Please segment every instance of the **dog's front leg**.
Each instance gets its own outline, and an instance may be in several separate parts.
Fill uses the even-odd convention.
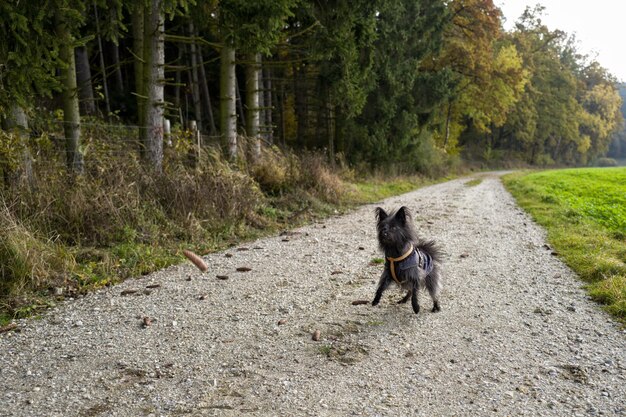
[[[411,297],[412,296],[412,292],[410,289],[403,298],[398,301],[398,304],[403,304],[407,302]]]
[[[383,293],[387,288],[389,286],[390,282],[389,274],[385,271],[382,275],[380,279],[378,287],[373,301],[372,302],[372,306],[376,306],[379,303]]]
[[[418,314],[420,309],[418,301],[418,296],[417,285],[414,285],[411,289],[411,303],[413,310],[415,314]]]

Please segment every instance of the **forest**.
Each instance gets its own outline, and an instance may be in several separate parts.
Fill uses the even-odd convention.
[[[612,136],[612,140],[610,143],[609,150],[607,155],[611,158],[622,159],[626,159],[626,127],[622,123],[622,127],[615,132]],[[621,112],[623,117],[626,117],[626,84],[622,83],[618,85],[619,93],[622,99]]]
[[[503,15],[491,0],[141,0],[8,0],[0,3],[0,224],[1,294],[57,280],[61,287],[108,283],[131,258],[147,258],[162,241],[192,242],[213,248],[217,230],[224,236],[243,235],[242,228],[263,228],[273,220],[287,223],[312,204],[337,203],[347,191],[342,182],[375,173],[439,177],[460,172],[464,167],[551,166],[582,166],[612,163],[606,152],[623,159],[621,99],[616,78],[593,59],[578,51],[575,36],[542,24],[542,6],[526,10],[509,32],[503,29]],[[141,267],[140,273],[174,262],[168,256]]]
[[[251,138],[249,151],[258,158],[261,146],[277,145],[294,149],[324,149],[331,160],[341,157],[348,163],[376,167],[392,164],[404,169],[428,172],[458,154],[473,158],[516,160],[538,165],[567,164],[585,165],[606,154],[613,133],[621,125],[620,100],[615,79],[597,63],[577,51],[575,38],[542,25],[540,7],[524,12],[511,33],[503,30],[501,13],[491,0],[311,1],[180,0],[138,1],[110,0],[4,1],[1,10],[3,47],[0,51],[0,112],[3,122],[1,159],[5,182],[19,170],[24,171],[36,136],[63,128],[55,138],[63,143],[68,170],[82,172],[89,139],[80,124],[98,120],[137,127],[137,144],[146,166],[162,171],[165,117],[172,129],[190,130],[193,120],[203,141],[221,143],[226,159],[238,158],[238,136]]]

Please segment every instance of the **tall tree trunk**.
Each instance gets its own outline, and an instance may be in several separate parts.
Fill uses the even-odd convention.
[[[60,16],[57,20],[57,35],[60,41],[60,47],[59,56],[61,60],[65,65],[60,69],[60,75],[63,87],[63,92],[62,96],[64,117],[64,129],[66,149],[66,161],[68,169],[74,173],[81,174],[83,170],[83,157],[80,147],[81,133],[80,118],[75,59],[74,46],[74,40],[69,29]]]
[[[174,100],[173,104],[176,109],[179,109],[181,105],[181,95],[182,73],[181,69],[182,65],[184,56],[184,50],[183,45],[178,45],[178,54],[176,64],[175,76],[174,95]],[[182,119],[181,122],[182,125]]]
[[[184,96],[185,96],[185,105],[187,124],[187,128],[191,130],[191,120],[197,131],[197,123],[195,119],[195,115],[190,116],[190,107],[193,107],[194,101],[194,96],[192,88],[186,88]],[[191,67],[188,63],[186,66],[186,87],[193,87],[193,79]],[[187,47],[185,47],[185,57],[188,58],[188,56]],[[191,94],[191,102],[192,106],[189,105],[189,97]],[[188,62],[188,60],[185,61]]]
[[[449,101],[448,104],[446,119],[445,130],[445,136],[443,145],[443,149],[445,150],[449,139],[450,133],[451,112],[452,106],[452,101]]]
[[[553,152],[552,159],[556,162],[558,157],[561,143],[562,139],[562,136],[559,135],[555,146],[553,150]]]
[[[334,137],[335,147],[336,153],[345,156],[345,141],[344,136],[345,122],[345,118],[343,113],[338,106],[334,108]]]
[[[538,150],[538,146],[537,142],[534,142],[531,149],[531,153],[530,157],[529,162],[531,165],[534,165],[536,161],[536,158]]]
[[[115,92],[120,96],[124,94],[125,88],[124,78],[122,75],[122,70],[120,62],[119,47],[119,40],[112,40],[110,48],[114,74],[115,84]],[[115,27],[119,24],[118,19],[118,6],[109,2],[108,6],[110,27]]]
[[[134,65],[135,90],[137,102],[137,122],[140,126],[143,122],[143,109],[145,106],[145,97],[142,97],[145,93],[143,86],[144,76],[144,72],[143,68],[144,64],[144,7],[141,2],[135,2],[132,14],[132,25]]]
[[[195,119],[197,122],[197,128],[199,132],[203,131],[201,98],[200,94],[198,70],[198,61],[197,46],[194,39],[190,44],[190,52],[191,82],[191,86],[193,105],[195,115]],[[193,24],[190,20],[188,27],[188,32],[190,37],[193,37],[195,32]]]
[[[206,73],[203,60],[202,49],[201,47],[198,47],[198,54],[200,83],[202,90],[202,95],[207,112],[209,127],[211,136],[216,136],[217,131],[213,114]]]
[[[273,142],[273,128],[272,109],[273,105],[272,96],[272,87],[271,72],[270,68],[267,67],[263,69],[264,93],[265,118],[264,123],[266,126],[265,132],[265,136],[267,143],[272,144]]]
[[[296,141],[299,146],[304,146],[308,129],[308,113],[306,91],[306,67],[303,65],[299,65],[295,64],[293,69],[294,77],[295,110],[297,123],[297,136]]]
[[[100,33],[99,17],[98,10],[95,1],[93,3],[97,40],[99,49],[100,65],[102,76],[103,90],[105,101],[106,117],[108,117],[111,112],[109,93],[108,85],[107,80],[106,67],[104,59],[104,53],[102,43],[102,39]]]
[[[263,89],[264,89],[263,72],[264,71],[260,70],[258,76],[258,100],[259,116],[259,120],[258,135],[261,140],[263,140],[265,135],[265,95]]]
[[[115,84],[115,92],[119,95],[123,94],[124,90],[124,84],[123,79],[120,62],[119,51],[119,45],[115,42],[111,42],[110,47],[114,76]]]
[[[333,168],[335,165],[335,159],[336,150],[334,126],[333,107],[331,101],[330,93],[327,89],[327,100],[325,106],[327,133],[328,137],[329,157],[330,163]]]
[[[32,157],[28,145],[28,119],[22,107],[13,102],[6,117],[2,122],[3,129],[17,135],[17,141],[19,148],[19,161],[18,166],[12,166],[6,161],[0,161],[1,166],[4,176],[4,185],[10,187],[19,187],[25,184],[32,186],[33,182],[32,163]]]
[[[315,146],[326,147],[323,139],[326,119],[325,121],[325,92],[324,85],[321,79],[319,77],[316,82],[316,96],[318,101],[317,106],[316,118],[315,125]]]
[[[243,101],[240,92],[238,79],[237,78],[235,74],[235,83],[236,101],[236,105],[238,116],[238,120],[240,120],[245,123],[245,115],[243,107]]]
[[[142,126],[144,133],[143,147],[145,162],[155,171],[160,173],[162,169],[163,149],[163,124],[164,102],[164,23],[163,0],[150,0],[149,7],[145,10],[144,23],[144,88],[147,99],[144,111],[144,122]]]
[[[81,114],[88,115],[92,115],[96,112],[91,75],[90,65],[87,48],[84,46],[75,47],[76,73],[78,87],[79,101]]]
[[[237,158],[237,145],[236,98],[235,49],[230,42],[225,42],[221,50],[220,75],[220,126],[221,134],[226,145],[229,159],[234,160]]]
[[[284,146],[286,146],[286,131],[285,108],[285,83],[281,81],[279,91],[279,98],[278,103],[279,109],[278,113],[279,117],[279,137],[280,143]]]
[[[259,136],[260,110],[259,107],[259,90],[260,54],[254,54],[249,57],[251,63],[246,66],[245,77],[246,101],[246,134],[252,141],[252,154],[255,161],[259,159],[261,155],[261,142]]]

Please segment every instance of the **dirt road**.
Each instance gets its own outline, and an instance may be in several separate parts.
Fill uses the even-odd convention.
[[[485,415],[532,416],[626,415],[626,333],[586,296],[574,274],[545,247],[545,234],[516,205],[495,174],[487,174],[478,186],[467,186],[467,178],[439,184],[381,202],[386,209],[407,205],[413,212],[421,236],[437,240],[447,254],[443,268],[444,284],[441,313],[430,313],[431,301],[425,292],[421,294],[422,311],[416,316],[408,305],[394,304],[403,294],[391,288],[378,306],[351,304],[356,300],[371,300],[382,265],[370,263],[377,256],[373,204],[347,215],[204,257],[210,269],[203,275],[192,264],[183,264],[63,304],[40,318],[18,322],[20,331],[0,335],[0,416],[199,416],[210,415],[345,416],[480,416]],[[311,340],[313,331],[319,330],[319,341]]]

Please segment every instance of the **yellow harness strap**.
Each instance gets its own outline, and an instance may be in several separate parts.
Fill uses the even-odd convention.
[[[390,269],[391,275],[395,282],[399,285],[402,283],[398,280],[398,279],[395,272],[395,262],[399,262],[405,259],[411,255],[413,253],[414,249],[413,245],[410,245],[410,247],[406,253],[397,258],[387,257],[387,259],[390,263]]]

